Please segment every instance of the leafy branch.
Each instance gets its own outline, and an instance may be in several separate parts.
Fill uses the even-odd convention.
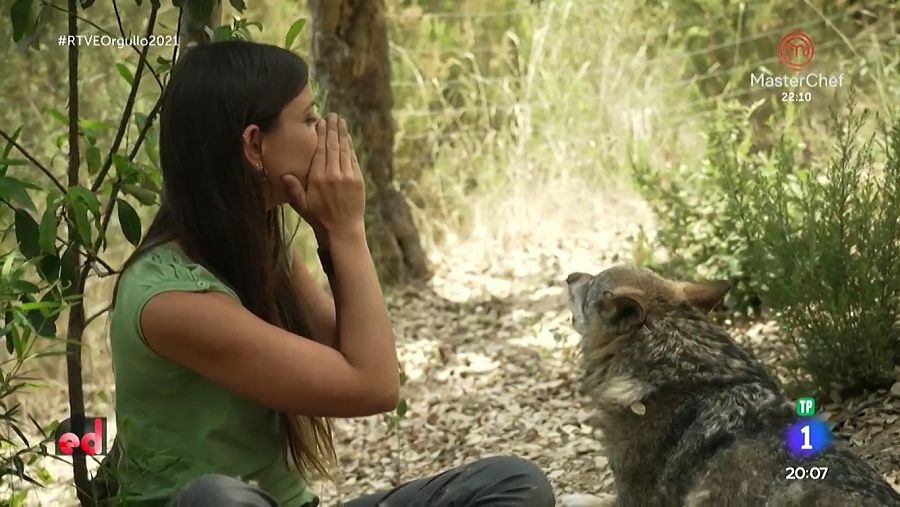
[[[100,32],[106,35],[113,36],[113,34],[92,21],[76,13],[76,17],[79,21],[91,26]],[[113,4],[118,24],[120,35],[124,38],[126,38],[125,32],[121,20],[118,9],[117,2],[114,0]],[[148,69],[153,75],[161,91],[164,89],[164,84],[158,72],[149,64]],[[60,6],[55,5],[44,0],[42,4],[52,9],[68,14],[68,9]],[[128,45],[142,60],[146,60],[145,53],[137,46],[133,44]]]
[[[143,71],[146,66],[146,56],[149,49],[149,44],[143,47],[135,76],[132,83],[132,87],[126,102],[125,108],[110,151],[91,188],[91,192],[96,192],[102,183],[111,167],[113,162],[113,155],[117,153],[125,133],[132,111],[141,79]],[[147,24],[146,37],[151,37],[155,26],[159,4],[154,2],[151,8],[150,17]]]
[[[33,164],[46,175],[57,188],[64,193],[66,192],[66,188],[52,173],[46,166],[42,164],[23,147],[17,142],[15,138],[2,129],[0,129],[0,134],[10,145],[14,147]]]

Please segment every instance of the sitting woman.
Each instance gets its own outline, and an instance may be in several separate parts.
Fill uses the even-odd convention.
[[[329,419],[369,416],[394,410],[398,400],[399,380],[394,335],[364,231],[364,181],[345,122],[333,114],[318,119],[305,61],[285,49],[244,41],[228,41],[194,47],[177,63],[165,94],[160,117],[160,151],[163,181],[161,208],[116,283],[110,329],[116,388],[119,455],[112,466],[125,505],[312,506],[320,502],[309,486],[313,476],[327,475],[335,461]],[[513,456],[488,457],[402,486],[349,501],[349,506],[395,506],[554,505],[554,495],[545,475],[535,465]],[[289,204],[313,230],[334,299],[318,288],[296,252],[291,253],[285,234],[281,204]]]

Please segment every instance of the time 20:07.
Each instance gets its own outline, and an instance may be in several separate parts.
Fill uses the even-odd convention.
[[[828,467],[811,467],[807,468],[802,466],[794,467],[786,467],[786,480],[793,480],[814,479],[812,480],[824,479],[828,471]]]
[[[812,97],[811,92],[781,92],[781,102],[810,102]]]

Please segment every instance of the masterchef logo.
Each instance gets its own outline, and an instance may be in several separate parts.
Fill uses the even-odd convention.
[[[776,47],[777,55],[784,66],[793,71],[798,71],[804,68],[812,61],[815,53],[815,45],[813,39],[805,32],[798,30],[794,30],[783,35]]]

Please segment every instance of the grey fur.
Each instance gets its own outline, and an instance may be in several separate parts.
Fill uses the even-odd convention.
[[[568,276],[569,300],[575,329],[580,333],[584,368],[583,389],[592,397],[598,412],[597,417],[616,484],[616,506],[900,506],[900,496],[868,465],[850,452],[835,447],[806,459],[793,458],[784,447],[783,432],[795,419],[794,410],[762,366],[706,315],[722,299],[730,286],[725,282],[689,283],[666,280],[648,269],[617,265],[594,276],[577,272]],[[786,480],[788,466],[829,467],[824,479]]]

